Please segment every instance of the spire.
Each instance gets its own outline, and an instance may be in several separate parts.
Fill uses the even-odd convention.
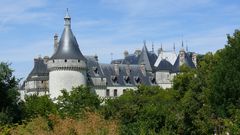
[[[55,52],[51,58],[52,59],[76,59],[85,61],[86,60],[84,56],[82,54],[80,50],[76,39],[72,31],[70,26],[71,22],[71,19],[68,13],[68,9],[66,15],[64,18],[65,22],[65,26],[63,32],[59,41],[57,50]]]
[[[64,18],[65,23],[65,27],[71,27],[71,18],[69,14],[68,8],[67,8],[65,17]]]
[[[154,43],[152,41],[152,51],[154,54]]]
[[[184,43],[182,39],[181,51],[184,51]]]
[[[143,41],[144,45],[145,47],[146,45],[146,40]]]

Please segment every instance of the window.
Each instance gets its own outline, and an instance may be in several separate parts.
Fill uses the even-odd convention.
[[[131,84],[130,79],[130,77],[128,76],[124,76],[125,83],[127,84]]]
[[[78,60],[78,64],[80,61],[81,60]]]
[[[41,81],[41,83],[44,83],[44,81]]]
[[[117,97],[117,89],[114,89],[114,97]]]
[[[140,77],[136,76],[138,77],[135,77],[135,82],[138,84],[142,83],[141,82],[141,81]]]
[[[66,58],[65,61],[66,62],[67,62]]]
[[[110,95],[110,90],[108,88],[106,91],[106,97],[109,97]]]
[[[55,62],[53,59],[53,64]]]
[[[118,79],[117,76],[111,76],[111,78],[113,82],[114,83],[118,83]]]

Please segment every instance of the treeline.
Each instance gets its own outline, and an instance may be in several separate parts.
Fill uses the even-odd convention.
[[[240,135],[240,37],[240,31],[236,30],[234,34],[227,36],[228,42],[223,49],[219,50],[214,54],[208,53],[202,56],[198,56],[198,64],[197,69],[191,69],[183,65],[181,68],[181,73],[176,76],[173,81],[173,87],[170,89],[165,89],[155,86],[139,86],[137,90],[128,90],[121,96],[117,98],[105,100],[101,99],[96,95],[90,91],[89,87],[79,87],[75,88],[69,93],[64,91],[57,101],[52,101],[47,95],[39,97],[35,95],[26,97],[26,102],[18,102],[17,84],[17,80],[12,76],[12,72],[6,63],[0,64],[0,107],[1,111],[0,116],[1,132],[8,134],[106,134],[153,135],[157,134],[170,135],[184,135],[227,134]]]

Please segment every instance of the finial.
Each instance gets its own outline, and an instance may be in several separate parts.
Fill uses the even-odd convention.
[[[175,43],[173,43],[173,49],[175,53],[176,48],[175,47]]]
[[[180,46],[182,46],[180,51],[184,51],[184,43],[182,39],[182,45]]]
[[[69,14],[69,11],[67,7],[66,12],[65,18],[71,18]]]
[[[154,43],[152,41],[152,52],[154,52]]]
[[[65,26],[71,26],[71,18],[69,14],[68,8],[67,7],[65,18],[64,16]]]

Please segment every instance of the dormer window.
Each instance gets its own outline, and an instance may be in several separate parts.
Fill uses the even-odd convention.
[[[111,78],[114,83],[118,83],[118,80],[117,76],[111,76]]]
[[[130,77],[128,76],[124,76],[124,80],[126,84],[131,84]]]
[[[141,82],[141,80],[139,76],[135,77],[134,78],[135,82],[138,84],[142,83]]]
[[[153,77],[149,77],[150,81],[152,84],[156,84],[156,79]]]
[[[97,67],[93,67],[94,74],[99,74],[98,68]]]

